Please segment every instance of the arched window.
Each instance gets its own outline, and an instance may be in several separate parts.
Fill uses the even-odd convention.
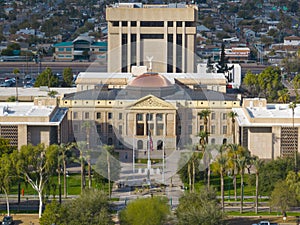
[[[225,137],[223,140],[223,144],[227,144],[227,139]]]
[[[211,140],[211,144],[215,144],[215,138],[212,138]]]
[[[157,150],[162,150],[163,148],[163,141],[162,140],[158,140],[157,143]]]
[[[142,140],[138,140],[137,143],[137,147],[139,150],[143,149],[143,141]]]

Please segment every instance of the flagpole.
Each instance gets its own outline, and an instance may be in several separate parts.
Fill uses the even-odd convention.
[[[150,157],[150,131],[148,123],[148,120],[150,115],[148,113],[147,115],[147,135],[148,133],[147,148],[148,157],[147,164],[147,175],[148,185],[150,185],[151,184],[150,179],[151,162]]]
[[[132,156],[133,160],[133,168],[132,166],[133,171],[133,175],[134,177],[135,169],[135,146],[134,141],[135,143],[134,138],[133,136],[132,148],[133,154]]]
[[[164,185],[165,181],[165,170],[164,172],[165,168],[165,136],[163,139],[163,147],[162,151],[163,149],[162,153],[163,151],[162,156],[162,160],[163,164],[162,169],[162,182]]]

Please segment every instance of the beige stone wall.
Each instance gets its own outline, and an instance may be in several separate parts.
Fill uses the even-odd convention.
[[[21,146],[29,144],[27,142],[27,125],[18,125],[18,149],[22,148],[21,147]]]
[[[197,11],[198,11],[196,7],[178,8],[120,8],[111,8],[107,7],[106,10],[106,20],[109,21],[191,21],[191,22],[196,20],[198,15],[197,16]]]
[[[173,57],[173,72],[176,72],[176,66],[182,69],[182,72],[195,72],[194,56],[196,28],[195,22],[197,21],[198,13],[197,7],[193,6],[189,6],[185,8],[168,8],[164,7],[148,8],[114,8],[108,7],[106,11],[106,18],[108,22],[108,72],[121,72],[122,68],[122,59],[127,67],[127,72],[130,72],[131,68],[131,55],[135,55],[136,59],[136,65],[139,66],[148,62],[147,56],[149,57],[153,56],[153,64],[152,71],[159,72],[167,72],[167,57]],[[180,56],[176,44],[177,34],[181,35],[182,41],[182,51]],[[156,21],[163,22],[163,26],[142,26],[142,22],[150,22]],[[136,47],[135,52],[131,52],[131,46],[134,42],[131,41],[131,33],[136,35]],[[148,35],[160,34],[163,38],[142,38],[143,34]],[[122,35],[126,35],[127,39],[126,44],[122,44]],[[168,43],[168,35],[173,35],[173,43]],[[173,52],[171,56],[167,56],[168,48],[172,48]],[[176,65],[176,58],[180,58],[181,65]],[[130,21],[133,21],[137,24],[133,25]],[[172,23],[172,26],[168,25],[168,22]]]
[[[272,135],[271,129],[269,128],[250,128],[249,130],[248,137],[248,141],[249,149],[252,155],[256,155],[257,156],[261,159],[270,159],[274,158],[272,140],[273,140]]]

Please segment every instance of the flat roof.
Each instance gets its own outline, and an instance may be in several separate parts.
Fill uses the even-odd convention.
[[[55,106],[38,106],[31,102],[0,102],[0,118],[6,117],[5,121],[0,121],[0,125],[18,125],[23,124],[36,126],[39,125],[46,126],[44,125],[52,126],[56,126],[60,124],[66,115],[68,110],[67,108],[58,108]],[[28,118],[25,120],[13,119],[17,117],[21,117]],[[38,122],[36,119],[30,120],[30,118],[36,118],[38,117],[42,119]],[[47,120],[43,119],[46,117],[50,118]]]
[[[266,107],[253,107],[235,108],[232,110],[238,114],[237,121],[240,126],[291,126],[292,122],[293,114],[292,109],[289,108],[289,104],[267,104]],[[294,112],[295,126],[300,126],[300,105],[295,108]],[[253,119],[259,119],[252,122],[251,120]]]
[[[36,116],[41,117],[45,117],[50,116],[52,112],[55,108],[55,106],[37,106],[32,102],[0,102],[0,116],[10,117],[21,116],[33,117]]]
[[[200,81],[200,83],[204,81],[220,79],[225,81],[226,78],[225,78],[224,74],[218,73],[159,73],[169,80],[170,82],[174,84],[175,83],[175,79],[185,79],[190,80],[194,79],[196,82]],[[97,72],[80,72],[77,78],[78,82],[81,79],[125,79],[129,82],[137,76],[135,76],[131,73],[117,73]]]

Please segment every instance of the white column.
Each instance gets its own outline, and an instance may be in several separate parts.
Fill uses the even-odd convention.
[[[135,22],[137,23],[136,26],[137,24],[136,31],[137,31],[136,36],[136,65],[139,66],[140,66],[141,59],[140,56],[141,58],[140,53],[141,53],[140,50],[141,45],[140,34],[140,21]]]
[[[175,20],[173,23],[173,73],[176,73],[176,65],[177,51],[176,47],[178,46],[176,45],[177,39],[177,25]]]
[[[131,70],[131,22],[129,21],[126,23],[128,24],[127,27],[127,72],[130,72]]]
[[[119,42],[120,46],[119,49],[120,47],[119,56],[119,63],[120,67],[116,69],[120,72],[121,72],[122,68],[122,23],[123,22],[119,21]]]
[[[184,61],[186,61],[185,54],[186,48],[185,50],[186,37],[185,33],[186,33],[185,27],[185,23],[183,20],[182,25],[182,72],[185,73],[186,71],[186,64],[185,66],[186,62]]]

